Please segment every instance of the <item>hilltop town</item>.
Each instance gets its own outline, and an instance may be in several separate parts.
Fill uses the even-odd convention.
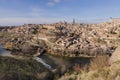
[[[64,56],[74,57],[83,56],[95,56],[101,54],[106,54],[111,55],[114,51],[116,47],[120,44],[120,19],[118,18],[111,18],[109,21],[95,24],[90,24],[80,23],[82,24],[75,23],[75,19],[72,23],[62,22],[60,22],[52,24],[27,24],[20,26],[16,26],[0,27],[0,40],[1,44],[3,44],[5,48],[9,50],[20,51],[25,54],[28,53],[31,55],[36,55],[35,52],[39,48],[40,48],[40,52],[46,51],[48,53],[53,55]],[[5,36],[3,35],[4,33],[5,35]],[[32,49],[32,53],[31,51]]]

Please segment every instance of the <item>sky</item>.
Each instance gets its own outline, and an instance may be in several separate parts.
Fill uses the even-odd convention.
[[[120,18],[120,0],[0,0],[0,25],[16,25],[29,24],[33,24],[50,23],[54,23],[60,21],[65,21],[63,20],[70,22],[74,19],[78,22],[98,22],[107,20],[111,17],[116,18]]]

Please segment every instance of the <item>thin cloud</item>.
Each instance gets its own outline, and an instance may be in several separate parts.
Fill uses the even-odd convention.
[[[10,26],[11,24],[11,26],[16,25],[31,24],[36,24],[47,23],[51,23],[60,21],[62,19],[54,18],[44,18],[46,17],[42,18],[44,17],[38,18],[28,18],[20,17],[22,18],[16,17],[13,18],[12,16],[11,18],[9,17],[7,18],[0,18],[0,25],[6,26]]]
[[[48,2],[47,5],[51,7],[52,6],[54,6],[54,3],[52,2]]]
[[[60,2],[62,0],[52,0],[52,1],[47,3],[47,5],[51,7],[52,6],[56,5],[55,4]]]
[[[37,7],[32,7],[29,12],[28,15],[31,16],[37,17],[45,15],[46,11],[44,9]]]
[[[47,12],[48,11],[44,9],[39,7],[30,7],[28,10],[23,12],[23,11],[11,9],[0,8],[0,15],[1,13],[0,18],[11,17],[40,17],[48,14],[46,14]],[[8,13],[9,13],[9,14],[8,15]]]
[[[62,0],[53,0],[53,2],[58,3]]]
[[[0,18],[7,17],[18,17],[27,16],[29,14],[25,13],[24,13],[20,11],[12,9],[0,8],[0,15],[1,13]],[[8,13],[9,13],[9,14],[8,15]]]

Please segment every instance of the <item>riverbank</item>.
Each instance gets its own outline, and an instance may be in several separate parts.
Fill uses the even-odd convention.
[[[54,56],[46,53],[37,57],[42,60],[42,62],[38,62],[40,64],[44,66],[41,66],[47,69],[48,69],[45,64],[50,65],[48,66],[52,66],[51,67],[49,70],[55,79],[56,75],[60,77],[66,73],[66,72],[71,70],[72,71],[73,66],[77,64],[81,64],[81,65],[85,64],[83,65],[87,64],[87,66],[90,62],[90,58],[86,57],[88,58],[84,58],[80,57],[82,58],[78,57],[80,58],[74,57],[75,58],[71,57],[64,57],[66,56],[62,57],[63,56],[59,57],[61,56]],[[9,55],[5,56],[5,55],[2,57],[1,55],[0,59],[1,58],[5,58],[5,60],[7,56],[9,61],[11,59],[21,61],[27,61],[25,60],[30,61],[28,60],[32,61],[30,60],[36,60],[34,58],[36,57],[28,56],[23,56],[15,55],[11,54],[12,52],[9,51]],[[1,54],[5,54],[7,53],[4,53],[6,50],[1,47],[1,48],[3,52]],[[35,64],[33,63],[29,63],[33,65]],[[37,63],[37,59],[36,61]],[[15,54],[15,51],[14,53]]]

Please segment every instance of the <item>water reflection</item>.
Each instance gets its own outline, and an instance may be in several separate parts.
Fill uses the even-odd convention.
[[[8,56],[12,57],[12,56],[11,52],[4,49],[3,48],[1,44],[0,47],[0,56]]]

